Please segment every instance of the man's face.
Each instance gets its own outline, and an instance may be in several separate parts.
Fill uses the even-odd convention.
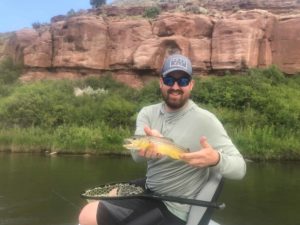
[[[190,81],[187,86],[180,86],[177,81],[171,86],[164,84],[162,77],[161,79],[160,77],[160,87],[164,101],[165,101],[167,106],[170,111],[173,111],[183,107],[188,100],[190,96],[190,93],[192,89],[194,84],[193,80]],[[184,77],[186,78],[190,78],[188,75],[181,71],[175,71],[168,74],[167,77],[174,78],[177,80]]]

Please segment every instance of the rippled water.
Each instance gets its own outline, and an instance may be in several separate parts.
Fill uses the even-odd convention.
[[[130,158],[118,157],[91,157],[87,158],[80,156],[61,156],[47,157],[43,155],[19,154],[10,154],[0,153],[0,225],[70,225],[77,224],[77,218],[81,207],[86,203],[79,195],[84,189],[108,182],[124,181],[144,176],[146,165],[134,163]],[[226,181],[220,200],[226,203],[225,210],[215,212],[214,219],[223,225],[295,225],[300,224],[299,206],[300,198],[299,192],[300,188],[300,163],[249,163],[247,175],[243,181]]]

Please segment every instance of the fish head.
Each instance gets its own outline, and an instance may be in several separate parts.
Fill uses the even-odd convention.
[[[134,142],[135,142],[135,140],[131,138],[127,138],[124,140],[123,147],[127,148],[125,149],[130,149],[135,150],[136,146]]]
[[[146,148],[149,146],[149,140],[144,136],[140,136],[136,135],[129,138],[126,138],[124,141],[123,147],[125,147],[127,149],[134,150],[138,150]]]

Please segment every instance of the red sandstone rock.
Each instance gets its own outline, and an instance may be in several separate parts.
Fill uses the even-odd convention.
[[[256,67],[263,65],[270,65],[271,61],[271,53],[270,44],[268,38],[269,34],[265,32],[271,27],[275,20],[275,16],[264,11],[249,11],[243,12],[241,11],[231,16],[227,19],[217,21],[214,30],[212,40],[212,57],[211,61],[213,70],[222,70],[226,69],[231,70],[239,70],[247,68]]]
[[[53,56],[52,47],[53,43],[52,42],[51,34],[49,30],[47,30],[37,35],[39,36],[35,38],[36,39],[31,41],[31,44],[24,48],[24,65],[25,65],[29,67],[51,67],[52,65],[52,54]]]
[[[267,0],[269,1],[263,0],[215,0],[213,1],[209,1],[203,5],[207,6],[205,7],[213,6],[219,9],[226,10],[230,10],[234,8],[249,9],[263,9],[271,11],[282,11],[286,9],[294,9],[300,5],[299,1],[297,0]]]
[[[53,43],[53,59],[52,63],[53,67],[81,67],[95,69],[107,69],[107,47],[109,43],[108,36],[108,29],[107,24],[102,17],[94,16],[79,16],[77,17],[70,17],[68,20],[52,24],[51,29],[53,37],[52,41]]]
[[[213,28],[213,22],[209,17],[201,15],[192,15],[194,14],[189,15],[177,13],[174,14],[168,13],[160,15],[157,20],[153,24],[153,31],[154,35],[161,37],[176,35],[178,35],[189,38],[198,38],[200,39],[205,37],[210,39],[212,34]]]
[[[184,54],[190,57],[195,70],[210,70],[211,44],[211,39],[213,28],[213,22],[208,16],[199,15],[171,14],[167,13],[160,16],[158,18],[153,24],[153,32],[156,37],[157,38],[144,42],[145,46],[142,46],[138,49],[144,60],[150,55],[147,63],[141,60],[135,60],[135,66],[138,68],[147,68],[147,64],[154,65],[155,68],[160,68],[164,58],[168,55],[176,52]],[[152,54],[147,54],[150,52],[145,49],[151,49]],[[150,44],[149,48],[146,47],[149,42]],[[138,52],[134,55],[138,55]]]
[[[280,69],[287,73],[291,74],[295,74],[296,72],[300,72],[300,40],[299,36],[300,32],[300,16],[296,16],[298,17],[285,18],[278,21],[275,26],[273,32],[272,48],[273,56],[273,64],[278,65]]]
[[[40,74],[42,69],[53,71],[45,74],[54,77],[59,73],[64,77],[73,72],[75,77],[91,74],[101,74],[108,70],[114,72],[118,72],[116,76],[121,80],[126,80],[130,74],[154,76],[159,70],[165,57],[170,54],[178,52],[190,57],[196,73],[208,73],[214,70],[238,70],[251,67],[265,67],[275,63],[286,73],[296,73],[300,71],[299,37],[300,29],[300,17],[296,16],[282,19],[266,11],[259,10],[241,11],[219,19],[202,15],[171,13],[164,13],[154,20],[149,20],[142,18],[123,19],[97,16],[92,13],[85,15],[71,17],[65,20],[52,23],[49,28],[45,27],[38,31],[31,29],[18,31],[10,40],[6,48],[6,53],[12,56],[15,61],[24,62],[28,72],[28,77],[44,77]],[[144,82],[140,76],[133,86],[138,86]],[[35,68],[39,68],[39,72],[34,72]],[[68,72],[61,72],[64,68]],[[86,70],[79,73],[78,70]]]
[[[142,45],[144,41],[150,39],[152,36],[153,38],[151,25],[148,21],[144,19],[138,20],[120,20],[108,22],[109,32],[108,37],[109,41],[109,45],[107,47],[108,54],[107,57],[109,67],[113,69],[132,68],[133,62],[133,56],[138,47]]]
[[[17,31],[10,39],[5,48],[5,54],[11,57],[12,57],[15,62],[22,62],[23,64],[24,58],[24,48],[30,45],[31,45],[32,42],[35,41],[38,36],[38,33],[33,29],[24,29]]]

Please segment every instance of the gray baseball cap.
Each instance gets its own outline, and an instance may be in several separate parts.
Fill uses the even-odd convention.
[[[192,76],[192,65],[190,60],[186,57],[182,55],[178,54],[174,54],[167,57],[164,62],[161,73],[163,77],[164,77],[173,71],[182,71],[186,73],[190,76]]]

